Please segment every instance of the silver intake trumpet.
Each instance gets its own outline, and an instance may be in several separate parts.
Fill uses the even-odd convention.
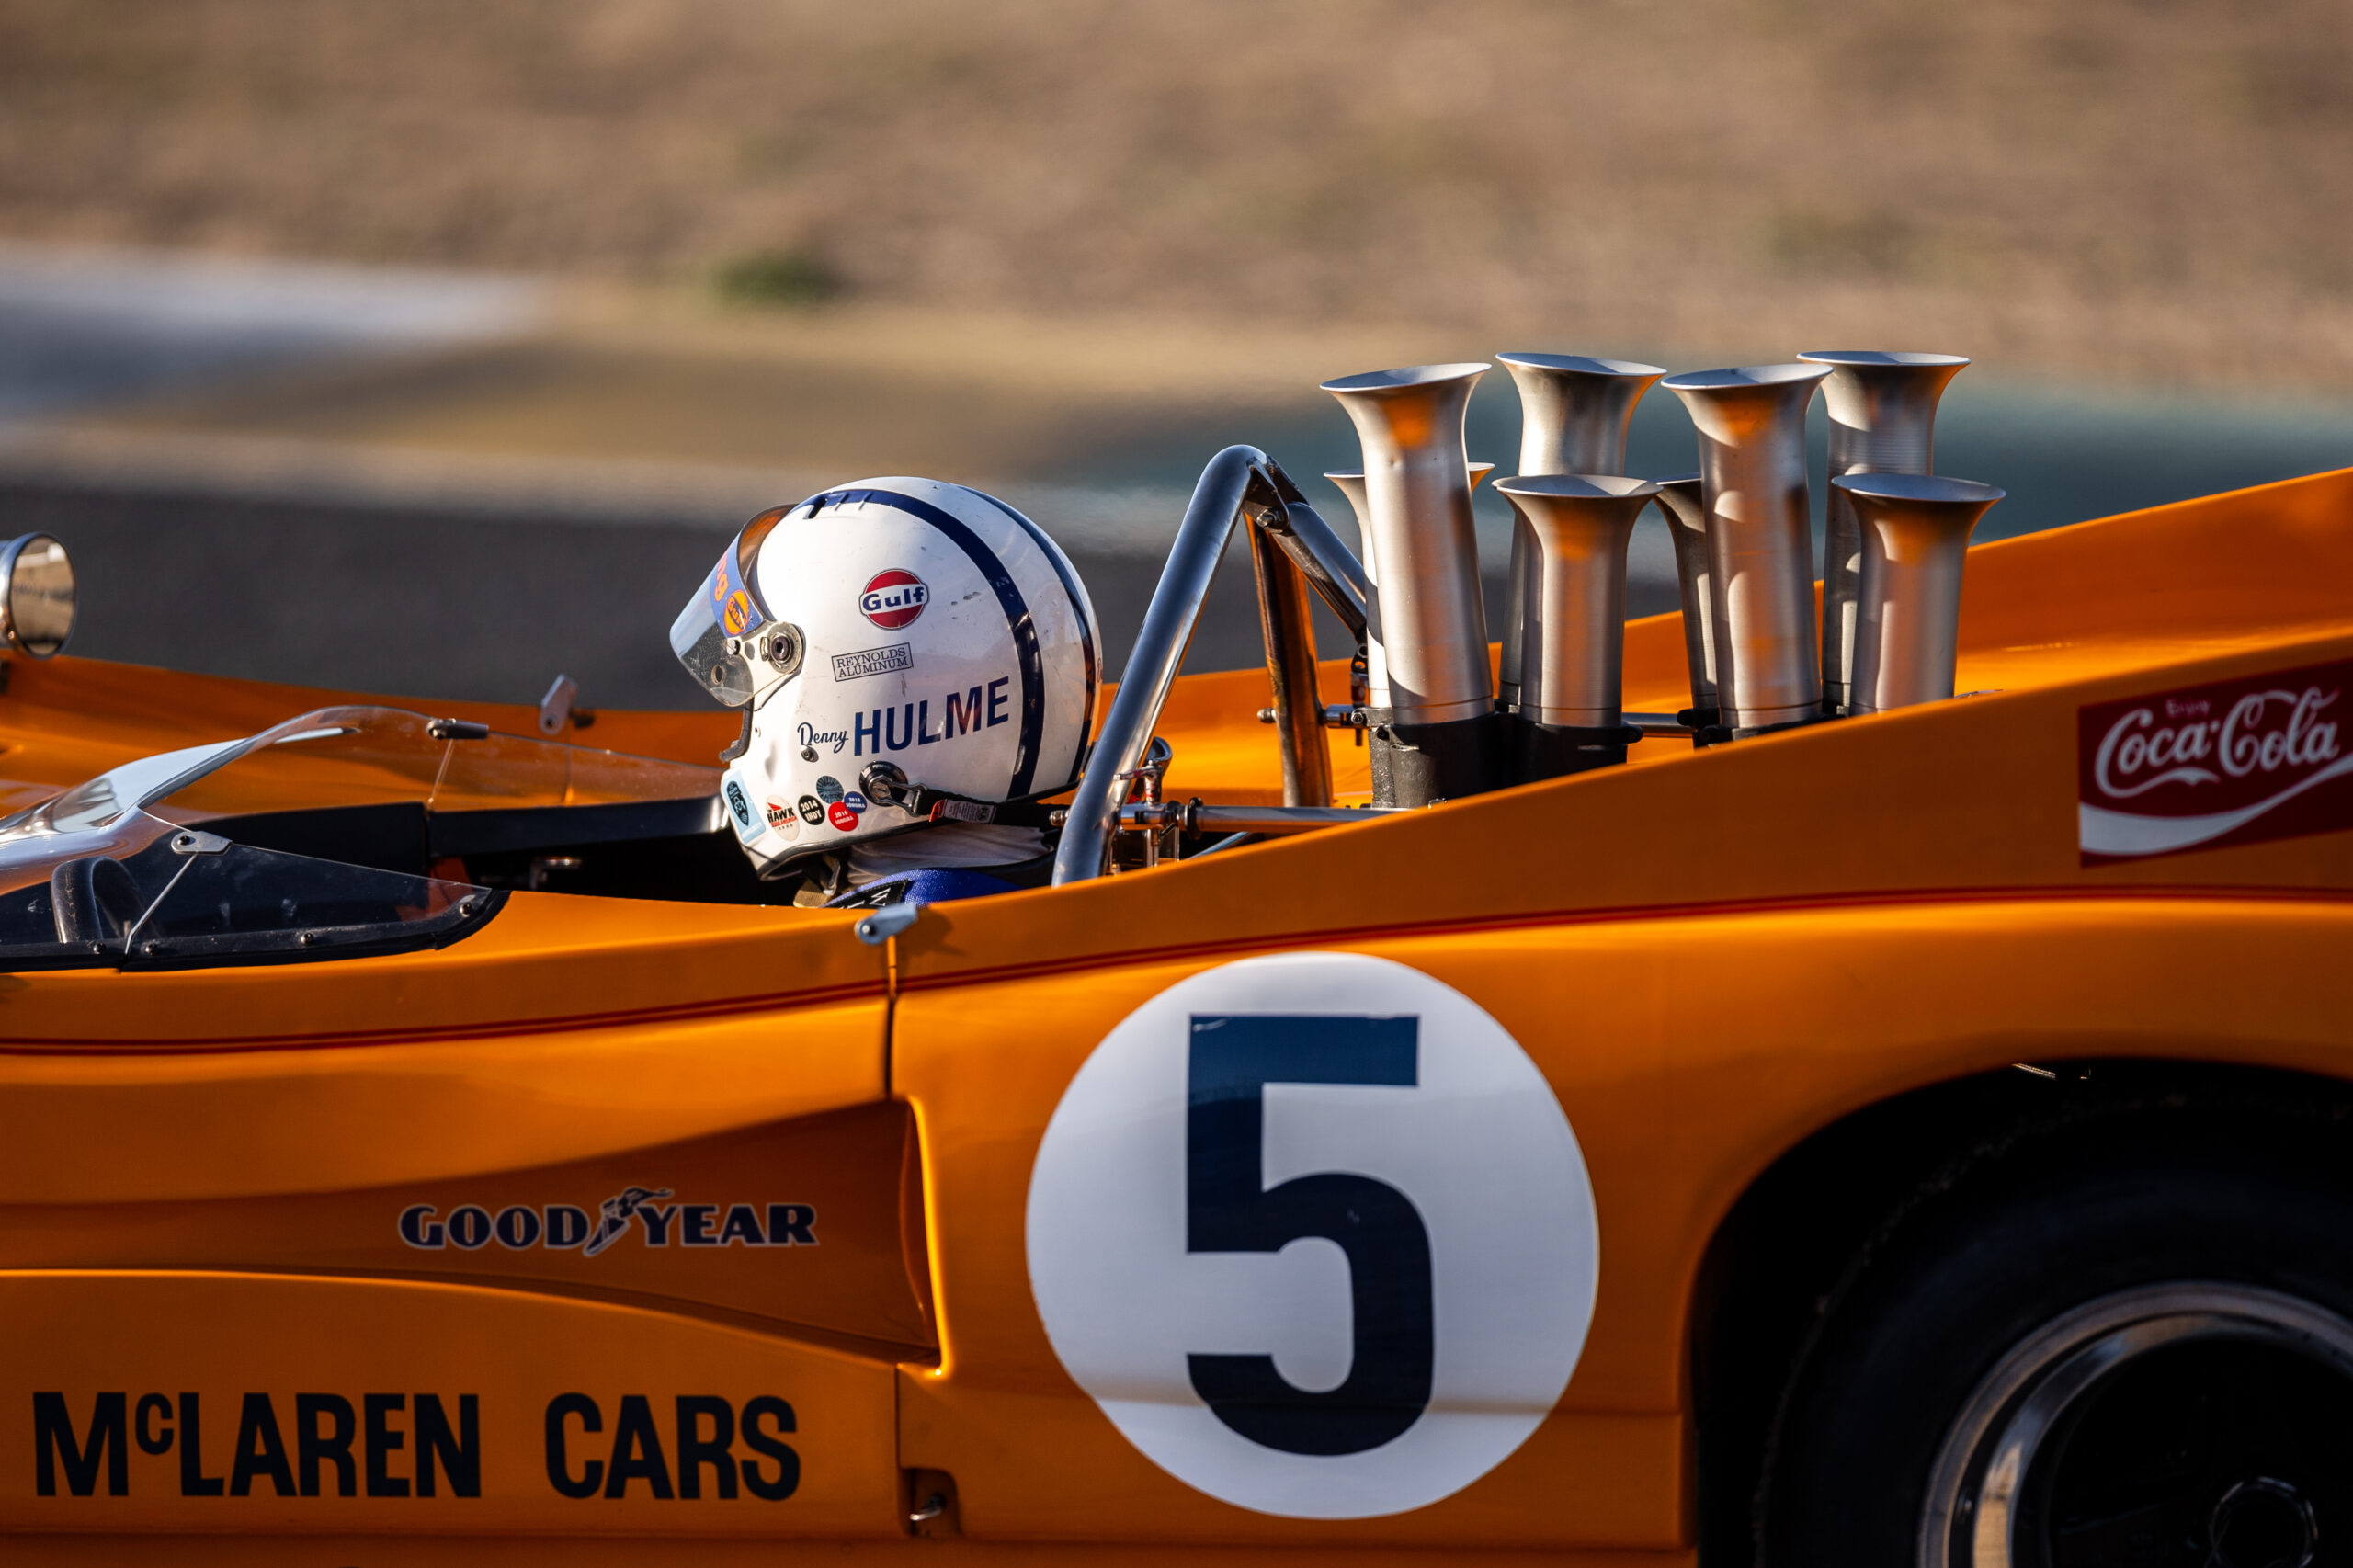
[[[1954,696],[1959,619],[1968,538],[1983,514],[2006,495],[2002,489],[1965,480],[1911,474],[1853,473],[1832,480],[1834,488],[1850,499],[1861,531],[1860,611],[1857,623],[1851,709],[1859,715]]]
[[[1657,504],[1666,518],[1675,552],[1691,695],[1691,723],[1698,728],[1720,722],[1716,648],[1721,635],[1722,596],[1714,592],[1700,474],[1697,472],[1658,480]]]
[[[1497,483],[1529,528],[1535,549],[1521,702],[1513,730],[1511,778],[1518,783],[1624,761],[1622,685],[1627,551],[1635,520],[1660,489],[1649,482],[1616,476],[1554,475],[1512,477]]]
[[[1620,360],[1514,351],[1496,355],[1512,376],[1520,398],[1523,418],[1518,473],[1523,477],[1559,474],[1619,476],[1624,472],[1628,430],[1634,407],[1652,384],[1665,373],[1664,368]],[[1500,644],[1498,696],[1506,713],[1522,702],[1522,669],[1539,654],[1528,628],[1535,587],[1536,544],[1525,520],[1516,517],[1505,624]]]
[[[1683,400],[1698,430],[1711,582],[1722,595],[1715,659],[1722,721],[1739,733],[1807,722],[1823,716],[1815,628],[1804,419],[1816,383],[1830,372],[1826,365],[1782,364],[1678,374],[1661,383]]]
[[[1371,591],[1367,608],[1369,708],[1374,797],[1379,805],[1421,805],[1490,790],[1501,783],[1502,759],[1486,642],[1463,430],[1470,392],[1490,366],[1476,362],[1406,368],[1343,378],[1324,383],[1355,424],[1363,448],[1365,562]]]
[[[1349,505],[1359,527],[1359,562],[1369,574],[1372,557],[1372,540],[1363,474],[1360,471],[1326,472],[1323,476],[1339,489]],[[1473,460],[1466,464],[1467,480],[1472,491],[1496,466],[1492,462]]]
[[[1327,472],[1324,477],[1344,494],[1358,522],[1359,532],[1358,556],[1360,569],[1370,581],[1372,572],[1374,535],[1371,528],[1363,473],[1359,471]],[[1474,460],[1468,463],[1466,471],[1469,486],[1474,493],[1481,481],[1493,472],[1495,465],[1490,462]],[[1369,654],[1371,639],[1369,622],[1367,642]]]
[[[1832,479],[1857,472],[1927,474],[1933,472],[1933,427],[1938,402],[1948,383],[1971,361],[1964,357],[1926,353],[1864,351],[1805,351],[1797,358],[1833,368],[1822,386],[1830,420],[1827,472]],[[1824,704],[1833,713],[1848,710],[1855,652],[1862,543],[1855,515],[1845,493],[1834,487],[1827,499],[1823,575],[1822,670]]]

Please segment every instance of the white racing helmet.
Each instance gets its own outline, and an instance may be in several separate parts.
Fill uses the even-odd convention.
[[[734,540],[671,630],[672,649],[709,695],[746,710],[745,733],[729,750],[722,793],[739,840],[764,875],[803,857],[943,822],[1043,822],[1033,801],[1074,785],[1084,760],[1099,677],[1098,632],[1092,607],[1070,560],[1038,526],[1007,505],[970,488],[915,477],[858,481],[755,517]]]

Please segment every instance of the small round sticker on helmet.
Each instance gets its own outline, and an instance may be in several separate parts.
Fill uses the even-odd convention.
[[[835,829],[846,832],[854,830],[858,824],[859,819],[858,814],[845,804],[837,801],[826,808],[827,820]]]
[[[845,788],[838,779],[831,776],[822,776],[815,781],[814,790],[819,800],[829,805],[842,801],[845,796]]]
[[[771,800],[767,802],[766,811],[767,819],[771,826],[780,826],[792,818],[792,808],[782,801]]]
[[[747,593],[740,588],[730,593],[723,604],[722,625],[731,637],[743,635],[752,619],[751,602]]]
[[[854,812],[862,813],[869,808],[870,802],[865,795],[856,790],[851,790],[845,793],[842,803],[848,807]]]
[[[927,602],[928,591],[926,585],[912,572],[893,567],[875,574],[861,592],[858,603],[862,614],[876,627],[895,631],[909,625],[920,617]]]
[[[824,822],[825,815],[824,805],[813,795],[803,795],[797,801],[797,809],[801,819],[812,826]]]

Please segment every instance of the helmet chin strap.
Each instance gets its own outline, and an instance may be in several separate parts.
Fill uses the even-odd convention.
[[[896,764],[879,762],[869,766],[860,775],[860,785],[870,799],[905,811],[909,815],[933,823],[950,822],[1042,828],[1056,825],[1053,820],[1056,810],[1032,801],[989,801],[911,783]]]
[[[913,801],[907,809],[933,823],[956,822],[1042,828],[1057,825],[1056,819],[1063,808],[1051,808],[1035,801],[995,802],[975,801],[954,795],[917,788],[912,791]]]

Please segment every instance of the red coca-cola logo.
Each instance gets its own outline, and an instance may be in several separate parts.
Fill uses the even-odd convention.
[[[2353,683],[2353,661],[2342,661],[2086,707],[2079,711],[2079,848],[2086,863],[2234,845],[2353,827],[2353,757],[2339,732],[2347,711],[2341,696]]]

